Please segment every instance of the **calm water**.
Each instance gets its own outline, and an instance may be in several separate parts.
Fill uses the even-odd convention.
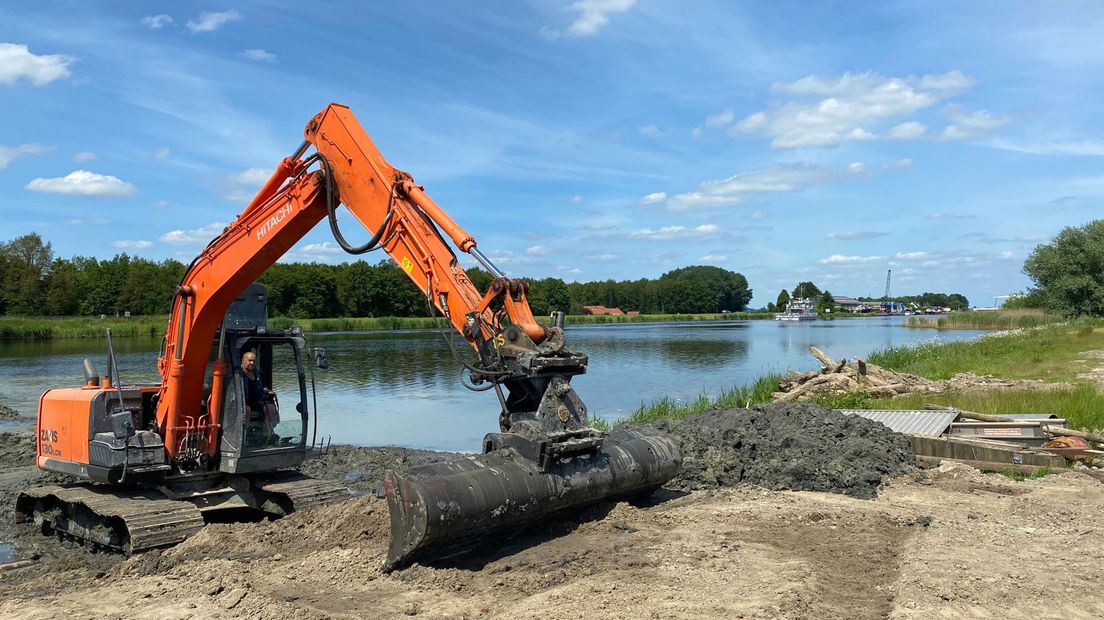
[[[762,374],[790,369],[809,370],[819,365],[807,350],[813,344],[834,358],[864,356],[874,350],[936,338],[935,331],[904,328],[902,319],[889,317],[796,323],[768,321],[733,321],[692,323],[568,326],[568,347],[590,355],[588,374],[574,378],[573,384],[593,414],[613,420],[666,395],[682,401],[752,381]],[[319,434],[340,443],[477,451],[485,433],[497,430],[498,402],[493,392],[472,393],[459,384],[460,371],[441,335],[433,330],[313,335],[308,344],[326,348],[330,368],[315,371],[319,414]],[[90,356],[102,374],[105,370],[105,343],[93,341],[0,342],[0,402],[33,416],[39,394],[48,387],[82,384],[81,361]],[[116,339],[116,353],[124,383],[157,381],[155,363],[159,339]],[[938,332],[939,340],[967,339],[981,334],[977,331]],[[291,376],[275,377],[277,388]]]

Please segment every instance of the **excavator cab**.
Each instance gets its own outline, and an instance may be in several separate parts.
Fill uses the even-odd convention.
[[[310,414],[308,385],[303,360],[305,340],[297,334],[267,332],[266,291],[262,285],[253,284],[235,300],[225,318],[226,327],[221,354],[228,363],[229,374],[223,388],[218,470],[227,473],[252,473],[296,466],[302,462],[309,448],[307,441]],[[251,380],[243,366],[243,360],[248,354],[256,360]]]

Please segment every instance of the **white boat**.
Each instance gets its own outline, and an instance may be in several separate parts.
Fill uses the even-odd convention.
[[[817,315],[815,307],[812,301],[807,298],[793,298],[788,303],[785,311],[780,313],[776,313],[774,319],[780,321],[806,321],[817,320]]]

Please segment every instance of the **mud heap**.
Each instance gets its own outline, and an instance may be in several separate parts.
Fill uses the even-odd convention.
[[[821,406],[807,403],[791,404],[776,403],[747,409],[716,410],[682,419],[655,423],[651,427],[676,437],[684,460],[682,471],[670,484],[686,491],[752,483],[766,488],[834,492],[867,499],[874,497],[883,477],[908,473],[917,466],[908,439],[879,423],[855,416],[847,416]]]
[[[0,404],[0,420],[10,420],[19,419],[21,415],[18,411],[12,408],[2,404]]]

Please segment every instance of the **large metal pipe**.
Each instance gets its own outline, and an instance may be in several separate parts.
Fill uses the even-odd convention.
[[[388,556],[383,568],[388,572],[419,559],[445,556],[462,551],[494,535],[512,533],[562,511],[608,500],[650,493],[675,476],[682,460],[672,439],[659,436],[646,436],[634,431],[616,430],[607,437],[600,452],[586,456],[578,456],[545,469],[511,449],[496,450],[486,454],[418,467],[404,472],[386,471],[384,484],[391,520],[391,538]]]

